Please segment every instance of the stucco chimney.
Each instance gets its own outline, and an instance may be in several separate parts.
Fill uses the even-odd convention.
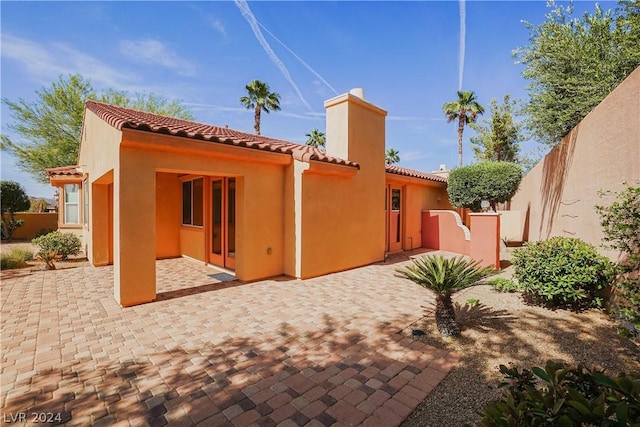
[[[325,101],[324,105],[326,110],[326,151],[327,155],[356,162],[361,165],[361,169],[371,166],[384,170],[385,154],[385,119],[387,112],[364,99],[364,90],[360,88],[355,88],[346,93]]]
[[[350,94],[355,96],[363,100],[365,99],[364,93],[364,89],[362,88],[354,88],[349,91]]]
[[[432,175],[440,176],[446,178],[448,178],[450,171],[446,169],[446,164],[440,164],[439,169],[439,170],[431,172]]]

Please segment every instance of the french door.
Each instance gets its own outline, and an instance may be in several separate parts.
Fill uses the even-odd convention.
[[[210,240],[210,255],[209,259],[212,264],[231,269],[235,269],[235,254],[236,256],[235,243],[236,205],[236,182],[235,178],[211,178],[211,205]]]
[[[390,252],[399,251],[403,249],[402,244],[402,236],[403,232],[402,228],[402,219],[403,215],[402,210],[402,187],[399,186],[389,185],[386,190],[386,211],[387,215],[386,224],[387,234],[386,238],[387,242],[387,251]]]

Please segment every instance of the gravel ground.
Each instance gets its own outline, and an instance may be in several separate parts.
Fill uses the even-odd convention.
[[[456,352],[462,356],[461,362],[450,373],[403,423],[402,427],[425,426],[461,426],[465,424],[477,425],[480,417],[475,413],[482,408],[484,403],[500,396],[502,392],[496,388],[503,378],[498,369],[500,364],[521,367],[543,366],[549,359],[570,364],[584,363],[587,367],[598,367],[613,375],[623,371],[640,371],[640,342],[618,337],[616,326],[602,311],[592,310],[578,313],[565,310],[552,310],[524,304],[519,293],[499,293],[488,285],[478,285],[456,294],[454,299],[457,310],[456,316],[462,329],[462,335],[456,339],[440,337],[435,326],[433,306],[425,307],[426,316],[403,331],[411,337],[413,328],[426,332],[425,336],[415,338],[440,348]],[[475,297],[478,301],[474,306],[466,301]],[[500,276],[511,276],[508,271]]]

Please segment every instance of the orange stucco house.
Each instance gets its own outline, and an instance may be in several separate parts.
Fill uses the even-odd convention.
[[[363,99],[362,91],[353,91],[326,101],[326,151],[275,139],[90,101],[86,104],[78,165],[47,170],[50,181],[60,192],[60,228],[74,231],[82,236],[89,260],[95,266],[114,265],[114,296],[121,305],[128,306],[153,301],[156,296],[156,259],[185,256],[234,271],[238,280],[249,281],[280,275],[307,278],[356,267],[384,260],[385,253],[418,248],[421,244],[421,210],[450,208],[444,177],[385,164],[385,111]]]

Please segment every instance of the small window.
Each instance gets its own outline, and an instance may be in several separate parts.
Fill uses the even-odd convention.
[[[182,187],[182,225],[203,226],[203,178],[199,178],[192,180],[183,182]]]
[[[64,224],[80,224],[79,219],[79,184],[64,184]]]

